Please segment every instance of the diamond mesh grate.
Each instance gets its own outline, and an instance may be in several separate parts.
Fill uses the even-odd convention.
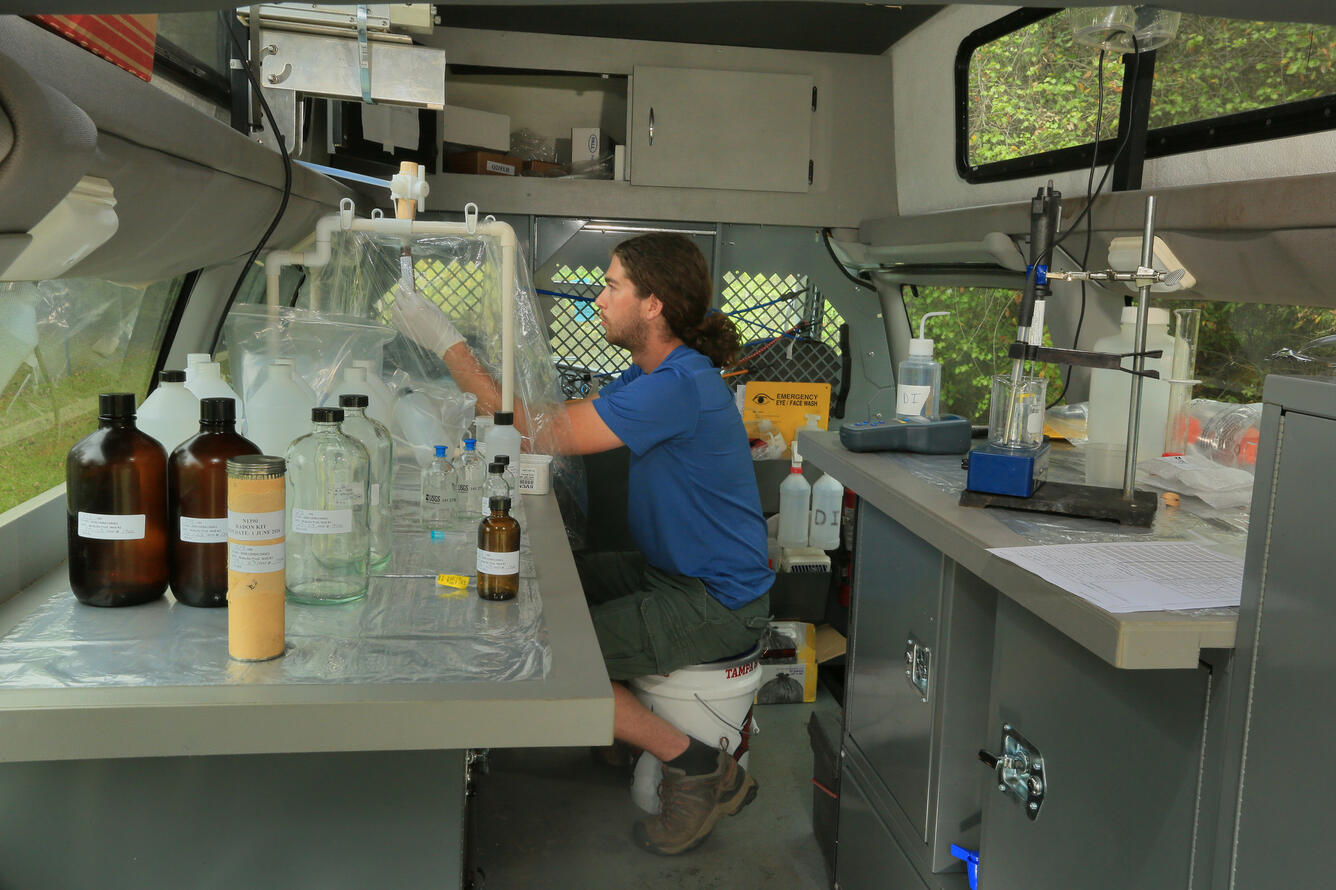
[[[630,352],[607,343],[602,328],[598,323],[598,312],[592,302],[602,290],[605,270],[597,266],[591,267],[562,265],[551,275],[551,280],[563,293],[585,298],[589,301],[558,298],[553,302],[549,341],[555,362],[562,373],[563,386],[569,389],[566,378],[578,379],[582,374],[615,376],[630,365]]]
[[[839,327],[845,322],[839,312],[824,299],[806,276],[794,274],[756,273],[735,270],[723,274],[723,312],[731,313],[744,346],[742,358],[752,354],[769,342],[791,330],[806,319],[813,325],[790,344],[778,343],[764,352],[737,364],[750,370],[750,379],[771,379],[795,382],[828,382],[836,395],[840,386],[842,365],[839,344]]]
[[[491,270],[484,264],[462,259],[418,258],[414,264],[414,280],[420,294],[435,303],[457,324],[464,319],[476,318],[481,311],[488,294],[493,291]],[[380,301],[381,321],[390,322],[389,307],[393,303],[398,281]]]

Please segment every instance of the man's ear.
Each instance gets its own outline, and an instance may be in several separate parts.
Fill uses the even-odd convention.
[[[652,294],[642,300],[643,317],[647,320],[652,320],[662,316],[663,312],[663,302],[656,296]]]

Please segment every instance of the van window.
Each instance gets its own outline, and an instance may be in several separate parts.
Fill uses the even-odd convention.
[[[1147,158],[1336,128],[1336,27],[1295,23],[1241,21],[1183,13],[1176,38],[1153,53],[1154,73],[1144,154]],[[968,35],[959,47],[956,64],[957,166],[962,177],[971,182],[1002,180],[1087,167],[1091,163],[1098,97],[1098,50],[1074,43],[1065,14],[1024,8]],[[1125,58],[1109,53],[1104,62],[1104,107],[1100,135],[1100,164],[1110,161],[1118,128],[1121,100],[1130,83]]]
[[[906,310],[916,337],[921,316],[928,312],[949,311],[951,316],[928,319],[927,335],[934,342],[934,358],[943,365],[940,411],[957,414],[980,424],[987,424],[993,375],[1010,373],[1011,362],[1006,353],[1016,336],[1016,319],[1021,296],[1021,291],[997,288],[946,287],[906,287],[902,291]],[[1063,385],[1059,365],[1039,365],[1048,381],[1047,399],[1051,403],[1060,398]],[[1044,336],[1045,345],[1054,345],[1046,329]]]
[[[145,396],[184,277],[145,285],[122,285],[95,279],[61,279],[39,282],[0,282],[0,496],[1,512],[64,482],[64,458],[70,446],[96,428],[99,392],[134,392],[139,401]]]
[[[1261,401],[1265,375],[1276,373],[1309,376],[1336,376],[1336,310],[1318,307],[1226,302],[1167,303],[1163,306],[1172,309],[1193,305],[1202,309],[1195,376],[1203,382],[1193,389],[1193,397],[1240,403]]]

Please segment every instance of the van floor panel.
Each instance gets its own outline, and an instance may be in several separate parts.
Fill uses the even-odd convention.
[[[736,816],[723,818],[702,846],[679,856],[663,857],[640,850],[631,840],[631,826],[645,816],[630,799],[630,773],[594,763],[587,748],[491,749],[490,772],[477,781],[475,850],[485,890],[740,890],[774,887],[789,890],[818,890],[829,887],[825,865],[812,829],[813,757],[806,724],[814,710],[839,710],[829,693],[821,687],[816,703],[760,706],[755,712],[760,731],[752,738],[750,768],[761,788],[756,800]]]

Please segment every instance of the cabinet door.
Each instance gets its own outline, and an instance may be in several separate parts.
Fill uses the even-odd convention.
[[[808,190],[813,80],[809,75],[800,75],[636,66],[633,73],[630,142],[631,183],[638,185],[804,192]]]

